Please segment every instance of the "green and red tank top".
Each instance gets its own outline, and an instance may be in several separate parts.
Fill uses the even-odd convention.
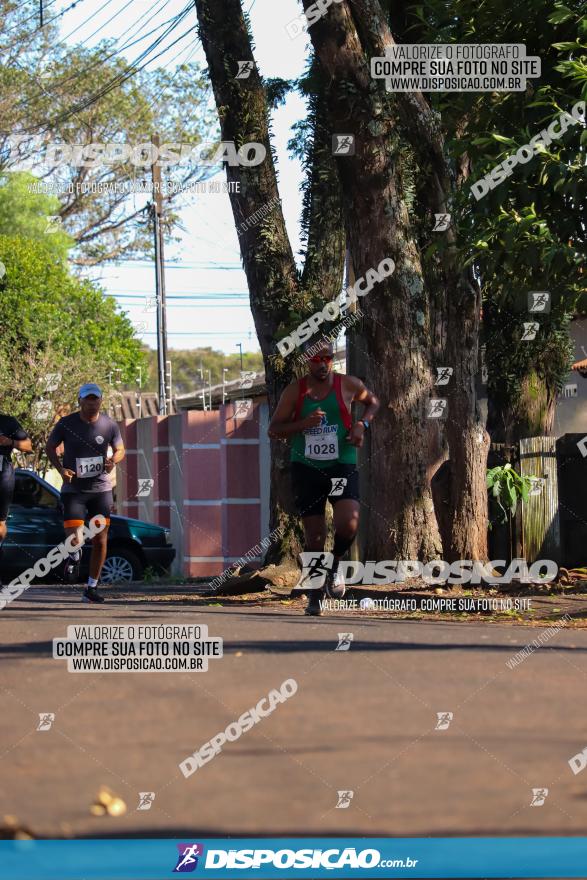
[[[336,463],[357,464],[357,449],[345,439],[352,425],[351,415],[342,396],[342,374],[333,373],[333,386],[326,398],[319,400],[312,400],[308,393],[308,385],[307,376],[298,381],[298,396],[294,419],[297,420],[305,418],[316,409],[322,409],[325,413],[321,424],[315,428],[309,429],[293,435],[290,458],[292,462],[298,462],[320,468],[326,468]]]

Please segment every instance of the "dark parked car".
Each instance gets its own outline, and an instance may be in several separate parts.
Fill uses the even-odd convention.
[[[0,574],[4,583],[8,582],[48,553],[51,548],[65,540],[61,502],[59,492],[32,470],[16,469],[15,495],[8,517],[8,534],[3,546]],[[145,568],[149,567],[160,573],[168,569],[175,556],[175,550],[171,544],[169,530],[143,521],[112,514],[108,537],[107,556],[101,578],[102,583],[127,582],[142,579]],[[83,551],[81,575],[86,578],[91,546],[87,541]],[[62,569],[59,565],[49,577],[58,579]]]

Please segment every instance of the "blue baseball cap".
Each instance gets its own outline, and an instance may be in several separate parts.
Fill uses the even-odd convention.
[[[98,396],[96,397],[102,398],[102,392],[98,385],[92,383],[88,383],[81,386],[79,393],[79,398],[83,399],[91,395]]]

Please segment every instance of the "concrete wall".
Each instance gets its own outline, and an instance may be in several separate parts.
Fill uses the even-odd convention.
[[[266,400],[258,400],[245,418],[232,402],[214,411],[187,411],[175,416],[128,420],[120,424],[128,455],[124,466],[120,468],[117,513],[170,527],[177,554],[173,572],[192,577],[213,577],[220,574],[269,534],[269,442],[266,435],[268,412]]]

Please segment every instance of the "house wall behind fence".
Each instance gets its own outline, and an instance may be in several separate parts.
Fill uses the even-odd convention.
[[[269,534],[269,443],[266,432],[268,418],[266,400],[256,401],[251,415],[244,419],[239,417],[232,403],[213,411],[192,410],[168,417],[159,416],[121,422],[120,426],[127,451],[126,467],[118,469],[117,513],[138,518],[170,528],[176,553],[172,572],[191,577],[216,577]]]

